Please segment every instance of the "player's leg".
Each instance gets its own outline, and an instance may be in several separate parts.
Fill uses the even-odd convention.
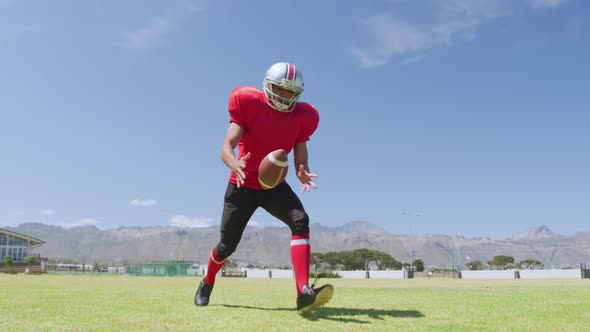
[[[250,218],[257,208],[259,203],[260,191],[244,188],[238,188],[235,184],[229,183],[224,198],[224,206],[220,230],[220,241],[213,248],[210,255],[206,276],[201,282],[195,296],[195,304],[199,306],[208,304],[211,291],[215,282],[215,276],[223,266],[226,260],[235,250],[241,239],[244,230]]]
[[[213,284],[215,280],[215,276],[227,259],[236,249],[248,222],[258,206],[259,199],[258,191],[246,188],[239,188],[230,182],[226,191],[220,229],[220,240],[212,250],[210,258],[210,265],[208,268],[212,273],[207,273],[206,279],[209,284]]]
[[[290,229],[292,234],[291,241],[291,257],[296,279],[297,289],[297,296],[301,293],[303,285],[308,284],[309,274],[310,251],[309,234],[309,218],[300,200],[287,183],[285,182],[273,189],[265,191],[267,194],[262,202],[261,206],[272,215],[286,224]]]
[[[327,285],[314,289],[308,285],[309,281],[309,270],[311,249],[309,239],[309,218],[300,200],[297,195],[286,182],[284,182],[273,189],[265,191],[266,194],[261,206],[272,215],[285,223],[290,229],[292,233],[291,242],[291,258],[295,275],[297,290],[297,307],[301,314],[307,314],[317,307],[322,305],[329,301],[333,293],[333,286]]]

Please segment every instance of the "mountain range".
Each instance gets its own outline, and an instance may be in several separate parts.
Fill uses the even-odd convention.
[[[426,266],[449,267],[455,265],[464,266],[468,261],[479,260],[485,263],[497,255],[513,256],[517,262],[526,259],[537,259],[549,267],[575,266],[580,263],[590,263],[590,231],[579,232],[571,236],[556,234],[544,225],[523,231],[503,240],[495,240],[485,237],[472,238],[435,234],[415,235],[393,234],[374,224],[362,221],[353,221],[338,227],[328,227],[317,223],[311,225],[311,238],[312,252],[344,251],[365,248],[386,252],[402,262],[409,262],[415,259],[422,259]],[[18,226],[5,229],[38,238],[47,243],[33,250],[43,257],[91,262],[96,259],[107,261],[139,261],[182,260],[206,263],[212,248],[219,240],[219,227],[193,228],[183,228],[167,226],[143,227],[133,226],[107,230],[101,230],[93,226],[67,228],[37,223],[26,223]],[[274,266],[290,265],[290,231],[285,227],[247,227],[237,250],[230,258],[240,262]]]

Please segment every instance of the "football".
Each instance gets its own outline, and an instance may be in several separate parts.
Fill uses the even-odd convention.
[[[272,189],[284,181],[286,177],[288,169],[288,160],[287,153],[282,148],[269,153],[261,162],[259,166],[258,179],[260,184],[263,189]]]

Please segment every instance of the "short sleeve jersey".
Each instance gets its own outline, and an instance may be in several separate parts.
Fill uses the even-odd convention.
[[[244,169],[246,176],[244,187],[263,190],[258,181],[258,167],[263,158],[269,153],[277,149],[284,149],[288,154],[297,143],[309,141],[319,122],[319,115],[317,109],[309,103],[299,101],[291,112],[281,112],[274,109],[269,105],[263,92],[253,87],[238,87],[230,94],[229,103],[230,122],[235,123],[245,130],[238,144],[238,160],[250,152],[251,156]],[[236,178],[232,171],[229,181],[236,184]]]

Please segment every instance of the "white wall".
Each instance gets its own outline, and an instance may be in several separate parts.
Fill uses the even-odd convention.
[[[284,270],[274,269],[270,270],[252,269],[247,269],[247,278],[269,278],[269,270],[271,273],[273,278],[294,278],[294,270]],[[404,279],[404,275],[402,270],[393,270],[391,271],[369,271],[370,278],[379,279]],[[336,273],[342,278],[351,279],[366,279],[366,271],[333,271]]]
[[[478,271],[462,270],[461,273],[462,279],[514,279],[514,270],[488,270]]]
[[[293,270],[286,270],[272,269],[270,270],[271,272],[272,278],[294,278],[294,274]]]
[[[548,279],[559,278],[576,278],[581,279],[581,273],[580,269],[572,269],[568,270],[562,269],[554,269],[552,270],[520,270],[520,278],[523,279],[548,278]]]
[[[334,273],[337,273],[340,277],[348,279],[365,279],[366,277],[366,271],[334,271]]]
[[[581,273],[579,269],[564,270],[558,269],[553,270],[520,270],[520,279],[548,278],[546,279],[557,278],[581,278]],[[491,270],[477,271],[463,270],[461,273],[463,279],[514,279],[514,270]],[[294,270],[284,270],[274,269],[270,270],[256,269],[246,269],[248,278],[269,278],[269,272],[272,272],[272,278],[294,278]],[[404,275],[403,270],[393,270],[391,271],[369,271],[369,278],[374,279],[404,279]],[[365,279],[367,271],[333,271],[342,278],[349,279]],[[187,274],[193,274],[195,270],[187,271]],[[206,269],[201,270],[206,274]],[[222,275],[220,270],[218,276]]]
[[[404,279],[404,271],[402,270],[393,270],[391,271],[369,271],[370,278],[373,279]]]
[[[269,278],[269,270],[255,269],[247,269],[247,278]]]

